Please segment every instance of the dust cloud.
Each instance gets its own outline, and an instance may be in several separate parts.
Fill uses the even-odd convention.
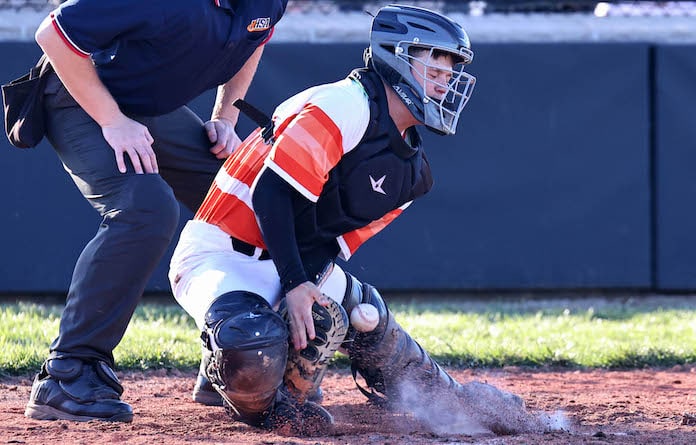
[[[501,390],[489,384],[473,381],[466,384],[441,390],[425,390],[419,382],[403,381],[399,388],[399,403],[393,408],[412,415],[434,434],[445,436],[461,434],[473,436],[490,435],[506,435],[524,433],[539,433],[547,431],[569,430],[569,422],[561,410],[551,414],[539,412],[535,413],[526,409],[524,401],[517,395]]]

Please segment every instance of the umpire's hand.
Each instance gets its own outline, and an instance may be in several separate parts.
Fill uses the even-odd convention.
[[[152,147],[153,139],[147,127],[136,121],[131,119],[121,113],[114,121],[102,126],[102,135],[115,152],[117,167],[121,173],[126,173],[127,169],[125,163],[124,154],[128,155],[137,174],[150,173],[158,173],[158,167],[156,157]]]
[[[223,118],[216,118],[205,123],[205,129],[210,141],[215,145],[209,150],[219,159],[224,159],[231,155],[237,147],[242,143],[236,132],[233,123],[227,119]]]
[[[296,350],[301,350],[307,348],[307,337],[312,341],[315,337],[315,331],[314,322],[312,314],[312,307],[315,301],[322,306],[327,307],[330,303],[329,298],[321,292],[315,284],[309,281],[308,280],[286,293],[286,300],[290,329],[290,334],[292,342]]]

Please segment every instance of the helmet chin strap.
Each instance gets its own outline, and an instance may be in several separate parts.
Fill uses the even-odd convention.
[[[390,101],[390,114],[401,134],[408,128],[414,125],[424,125],[424,120],[423,105],[420,101],[419,97],[412,92],[411,88],[406,84],[401,82],[396,84],[385,84],[388,97]]]

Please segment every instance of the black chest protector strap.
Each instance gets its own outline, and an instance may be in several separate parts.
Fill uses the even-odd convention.
[[[416,155],[421,144],[421,139],[414,127],[409,129],[409,135],[413,142],[413,147],[406,142],[395,126],[389,114],[389,109],[387,97],[381,78],[374,71],[364,68],[351,71],[349,78],[360,82],[369,98],[370,112],[370,120],[366,131],[360,143],[361,150],[372,141],[376,141],[379,149],[383,149],[386,145],[403,160]]]
[[[415,127],[409,127],[406,138],[400,133],[389,114],[389,107],[384,84],[378,74],[367,68],[352,70],[349,78],[360,82],[369,98],[370,118],[365,134],[358,145],[360,149],[351,151],[342,158],[341,162],[343,170],[350,171],[358,164],[386,150],[390,151],[400,158],[409,161],[417,172],[409,194],[405,196],[402,203],[412,200],[427,193],[431,188],[433,182],[429,165],[422,146],[422,139]]]
[[[248,117],[262,129],[262,133],[261,134],[262,138],[266,144],[273,144],[273,123],[271,118],[255,107],[242,99],[238,99],[232,104]]]

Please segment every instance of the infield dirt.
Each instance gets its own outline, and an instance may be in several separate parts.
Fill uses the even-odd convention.
[[[202,406],[191,401],[190,396],[196,373],[164,370],[140,373],[118,373],[126,389],[123,399],[132,405],[135,413],[134,421],[128,424],[95,422],[37,421],[23,417],[24,406],[29,395],[31,376],[0,379],[0,443],[27,444],[94,444],[115,443],[168,445],[185,443],[196,444],[282,445],[367,444],[411,445],[420,444],[662,444],[696,444],[696,364],[665,369],[649,369],[630,371],[584,370],[564,371],[515,368],[491,369],[447,369],[462,384],[476,379],[522,396],[529,409],[550,413],[563,412],[569,421],[568,429],[551,433],[508,436],[474,436],[463,434],[433,433],[428,426],[406,414],[389,412],[368,403],[355,386],[349,370],[330,369],[322,385],[325,396],[323,405],[334,415],[338,427],[333,435],[307,438],[284,437],[230,421],[223,409]],[[424,407],[433,401],[423,400]]]

